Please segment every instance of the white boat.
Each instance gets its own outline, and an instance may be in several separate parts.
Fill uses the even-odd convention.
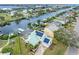
[[[18,33],[20,33],[24,31],[24,29],[20,28],[18,28]]]

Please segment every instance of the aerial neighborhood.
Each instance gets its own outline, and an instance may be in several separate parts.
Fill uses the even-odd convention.
[[[52,5],[54,4],[34,4],[30,5],[26,4],[27,5],[0,5],[0,55],[78,55],[79,53],[79,5],[63,4],[58,4]]]

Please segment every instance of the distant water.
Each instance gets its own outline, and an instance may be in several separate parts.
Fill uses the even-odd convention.
[[[72,8],[67,8],[69,9],[60,10],[56,12],[49,13],[42,15],[38,17],[30,18],[30,21],[28,20],[21,20],[18,24],[15,22],[11,22],[10,25],[8,25],[1,27],[0,28],[1,33],[8,34],[9,33],[16,32],[18,28],[26,29],[27,28],[27,24],[30,22],[32,23],[38,20],[42,20],[47,18],[50,17],[54,16],[64,11],[70,10]],[[5,5],[0,5],[0,8],[16,8],[24,6],[26,7],[29,6],[35,6],[33,5],[9,5],[3,4]],[[45,5],[42,6],[49,6],[49,4]],[[52,5],[51,3],[50,6]],[[55,4],[54,3],[54,5],[55,5]],[[57,4],[56,3],[56,5],[57,5]],[[72,5],[71,4],[71,6],[72,6]],[[75,5],[74,4],[74,6],[75,6]]]
[[[38,6],[45,6],[43,7],[50,6],[58,6],[56,5],[61,6],[61,5],[66,6],[79,6],[79,4],[0,4],[0,8],[15,8],[24,7],[28,8],[26,7],[30,7],[33,6],[31,7]]]
[[[27,25],[30,21],[32,23],[38,20],[42,20],[47,18],[50,17],[55,16],[60,13],[64,11],[67,11],[73,9],[71,8],[67,8],[69,9],[58,10],[60,11],[49,13],[45,14],[38,17],[30,18],[30,20],[26,20],[25,18],[25,20],[21,20],[18,24],[15,22],[11,22],[10,25],[5,25],[7,26],[0,27],[0,31],[5,34],[12,33],[12,32],[16,32],[18,28],[26,29],[27,27]]]

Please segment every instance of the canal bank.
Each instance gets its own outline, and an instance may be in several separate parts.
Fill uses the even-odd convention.
[[[10,25],[5,25],[7,26],[0,27],[0,32],[1,30],[0,34],[8,34],[13,32],[17,32],[18,28],[27,29],[27,27],[28,23],[32,23],[38,20],[41,20],[46,19],[50,17],[53,17],[63,12],[65,12],[73,9],[75,7],[70,8],[61,10],[60,10],[56,12],[49,13],[42,15],[38,17],[29,18],[31,19],[29,20],[25,19],[20,21],[18,24],[15,22],[11,22]]]

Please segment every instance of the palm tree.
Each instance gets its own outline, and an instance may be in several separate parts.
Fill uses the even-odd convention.
[[[40,24],[41,20],[37,20],[37,23]]]
[[[28,23],[28,28],[32,29],[32,24],[30,23]]]

